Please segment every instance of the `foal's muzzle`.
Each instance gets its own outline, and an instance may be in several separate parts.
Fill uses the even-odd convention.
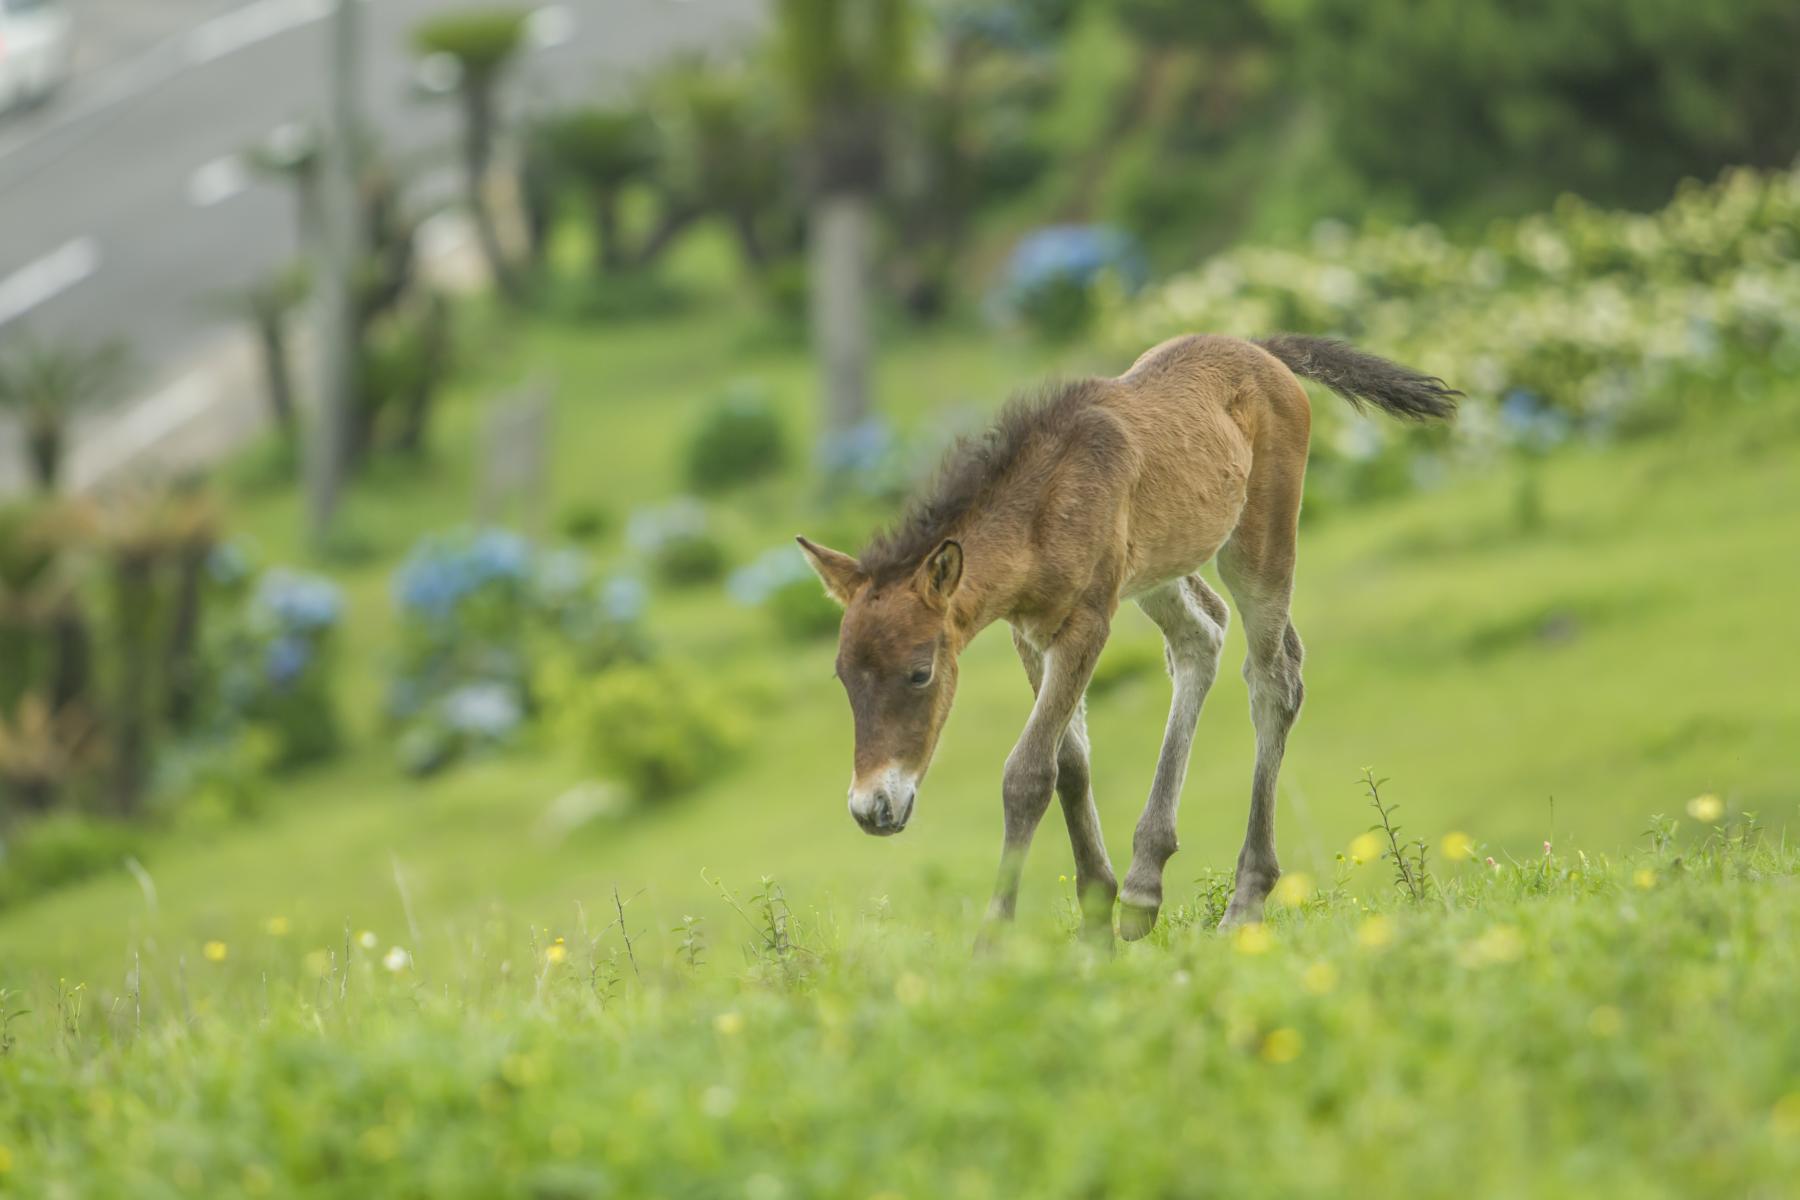
[[[912,813],[916,794],[915,781],[889,768],[869,787],[853,787],[849,797],[849,811],[863,831],[875,836],[890,836],[904,829]]]

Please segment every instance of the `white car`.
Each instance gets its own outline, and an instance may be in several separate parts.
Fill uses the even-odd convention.
[[[73,45],[73,22],[62,0],[0,0],[0,111],[36,103],[47,97],[65,80],[69,72]]]

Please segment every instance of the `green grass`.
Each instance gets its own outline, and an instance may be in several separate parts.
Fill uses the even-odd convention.
[[[633,949],[600,906],[533,928],[513,911],[471,912],[418,943],[411,963],[390,971],[383,946],[307,954],[305,941],[261,931],[209,961],[170,945],[145,947],[139,990],[67,989],[14,1027],[0,1067],[0,1184],[22,1195],[567,1197],[1606,1196],[1779,1195],[1800,1169],[1800,1031],[1790,1013],[1800,981],[1800,856],[1744,837],[1740,826],[1612,862],[1568,852],[1489,869],[1473,859],[1448,869],[1428,901],[1370,907],[1336,886],[1276,908],[1270,923],[1226,938],[1206,931],[1222,897],[1215,890],[1170,914],[1173,928],[1110,959],[1064,937],[1017,935],[993,959],[969,960],[959,910],[948,901],[792,911],[740,896],[745,915],[704,925],[704,954],[729,970],[693,970],[677,951],[647,949],[635,905],[625,911]]]
[[[718,1195],[1335,1194],[1399,1189],[1529,1195],[1742,1193],[1794,1163],[1796,1045],[1784,1007],[1795,986],[1793,855],[1654,861],[1655,888],[1579,864],[1564,846],[1613,855],[1703,791],[1781,830],[1800,799],[1792,596],[1800,593],[1795,397],[1717,405],[1670,436],[1556,455],[1538,467],[1542,520],[1522,527],[1513,468],[1470,471],[1415,497],[1331,513],[1304,530],[1294,618],[1308,644],[1308,700],[1281,777],[1280,850],[1288,871],[1326,880],[1370,816],[1356,779],[1367,763],[1387,776],[1409,837],[1464,831],[1497,857],[1536,865],[1550,839],[1563,872],[1541,900],[1522,873],[1458,868],[1464,886],[1448,909],[1396,914],[1394,945],[1375,955],[1358,948],[1358,906],[1388,897],[1377,868],[1354,870],[1333,899],[1281,917],[1271,952],[1251,955],[1186,924],[1106,964],[1065,947],[1067,842],[1052,816],[1029,862],[1017,961],[970,968],[966,958],[999,849],[999,772],[1030,695],[1002,630],[972,646],[944,744],[904,838],[866,839],[843,812],[851,729],[826,642],[794,648],[712,588],[656,594],[651,628],[667,652],[715,667],[757,727],[756,745],[725,778],[652,810],[547,835],[540,816],[584,775],[577,753],[542,731],[512,752],[423,784],[401,778],[375,717],[393,628],[386,578],[414,536],[465,519],[484,403],[531,371],[557,380],[554,508],[599,507],[617,516],[675,492],[685,431],[731,379],[763,380],[808,442],[812,375],[802,355],[745,313],[709,301],[671,319],[619,326],[477,324],[472,375],[447,408],[428,462],[378,469],[347,499],[344,529],[367,557],[337,570],[351,602],[342,653],[352,750],[340,761],[278,787],[260,821],[147,843],[141,878],[120,869],[0,912],[0,986],[12,990],[14,1052],[0,1062],[0,1132],[18,1189],[69,1194],[321,1193]],[[1167,711],[1153,628],[1126,610],[1091,714],[1096,792],[1121,872]],[[902,427],[929,428],[946,407],[986,407],[1040,374],[1122,366],[961,332],[902,339],[882,362],[882,405]],[[1168,884],[1173,898],[1211,887],[1241,839],[1253,747],[1242,680],[1224,670],[1201,720]],[[734,559],[800,533],[856,541],[871,515],[833,510],[797,475],[715,506]],[[781,968],[739,955],[746,933],[713,881],[744,895],[766,874],[782,881],[809,948]],[[299,559],[297,498],[240,488],[232,516],[275,560]],[[607,927],[615,886],[629,900],[642,980]],[[678,967],[679,923],[700,918],[712,947],[699,971]],[[1494,927],[1518,932],[1518,959],[1471,966],[1480,946]],[[391,944],[412,950],[418,966],[392,978],[374,961]],[[81,1031],[59,1034],[58,995],[80,989]],[[1297,1030],[1295,1061],[1265,1062],[1269,1034]],[[378,935],[337,974],[345,926]],[[1339,980],[1324,996],[1294,985],[1321,960]],[[546,973],[542,950],[554,932],[572,956]],[[618,976],[596,999],[588,970]],[[615,533],[602,554],[629,566]]]

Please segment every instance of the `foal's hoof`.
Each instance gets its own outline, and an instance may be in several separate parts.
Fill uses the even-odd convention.
[[[1229,931],[1242,926],[1262,923],[1263,917],[1260,904],[1254,908],[1247,906],[1240,908],[1234,904],[1228,908],[1218,926],[1220,931]]]
[[[1140,940],[1151,932],[1156,922],[1160,906],[1156,904],[1144,905],[1125,901],[1120,904],[1119,935],[1123,940],[1132,941]]]

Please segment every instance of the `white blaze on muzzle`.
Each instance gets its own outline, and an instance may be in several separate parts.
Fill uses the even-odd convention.
[[[847,805],[851,815],[866,832],[877,835],[891,835],[904,828],[912,813],[917,785],[917,775],[890,764],[852,782]]]

